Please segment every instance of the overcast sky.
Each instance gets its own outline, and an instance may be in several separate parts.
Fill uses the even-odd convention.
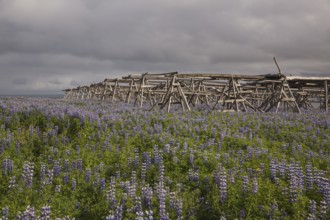
[[[277,72],[272,57],[277,58],[283,72],[296,74],[303,73],[330,73],[330,0],[324,0],[175,0],[0,0],[0,94],[45,93],[43,94],[59,93],[61,89],[75,87],[79,85],[102,81],[106,78],[115,78],[132,73],[155,72],[170,72],[174,71],[185,72],[236,73],[266,74]]]

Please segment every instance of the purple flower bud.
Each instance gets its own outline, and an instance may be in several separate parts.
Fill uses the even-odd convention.
[[[306,182],[307,188],[311,190],[312,188],[313,190],[313,175],[312,170],[312,166],[309,162],[309,164],[307,164],[306,169]]]
[[[16,187],[16,176],[14,176],[10,177],[10,179],[9,186],[7,186],[11,189]]]
[[[248,192],[249,184],[249,180],[248,176],[244,175],[243,177],[242,175],[242,182],[243,180],[242,184],[242,188],[243,192]]]
[[[77,169],[81,172],[82,172],[82,168],[83,164],[82,159],[78,159],[77,164]]]
[[[32,188],[33,180],[34,163],[25,161],[23,167],[22,179],[24,183],[27,188]]]
[[[55,161],[54,164],[53,169],[53,173],[55,176],[59,176],[61,172],[61,167],[59,161]]]
[[[219,176],[220,180],[219,178],[220,186],[220,202],[223,203],[226,201],[227,197],[227,175],[225,171],[221,171]]]
[[[74,178],[72,178],[71,185],[71,190],[74,191],[76,190],[76,179]]]
[[[50,218],[51,211],[50,210],[50,206],[46,205],[47,206],[43,206],[41,209],[41,213],[40,220],[49,220]]]
[[[142,201],[145,206],[149,209],[152,209],[152,202],[153,192],[152,188],[148,185],[146,187],[142,187]]]
[[[105,190],[106,187],[105,178],[101,178],[100,181],[100,189],[101,191]]]
[[[63,184],[66,185],[68,184],[69,180],[69,178],[68,173],[65,173],[63,177]]]

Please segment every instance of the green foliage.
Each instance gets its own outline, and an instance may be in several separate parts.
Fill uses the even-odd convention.
[[[317,205],[317,214],[320,218],[320,203],[325,199],[316,185],[307,189],[305,180],[303,190],[297,189],[296,203],[290,202],[290,178],[288,168],[293,164],[301,168],[304,175],[308,164],[312,166],[313,172],[322,171],[324,178],[329,178],[329,143],[330,132],[327,126],[330,122],[330,115],[290,115],[226,113],[196,111],[185,113],[144,112],[133,108],[129,110],[113,107],[106,107],[101,103],[86,103],[80,102],[66,105],[85,110],[88,114],[68,114],[67,108],[58,114],[52,113],[43,104],[43,108],[30,108],[19,111],[11,111],[9,106],[0,108],[0,150],[0,162],[9,159],[13,161],[14,167],[12,172],[0,173],[0,208],[9,207],[11,220],[20,211],[24,211],[28,205],[36,207],[36,213],[40,216],[40,208],[47,204],[51,207],[51,218],[69,216],[78,219],[104,219],[108,214],[115,213],[117,205],[123,205],[123,219],[136,219],[137,200],[129,195],[129,187],[135,185],[135,194],[141,201],[143,187],[149,186],[153,188],[152,209],[154,218],[158,219],[160,215],[158,188],[161,182],[166,193],[166,211],[171,219],[177,219],[177,211],[171,204],[170,192],[175,194],[175,198],[182,202],[182,219],[219,219],[222,215],[228,219],[240,219],[243,211],[246,219],[306,219],[309,213],[309,201],[314,200]],[[26,161],[33,162],[34,166],[32,187],[27,187],[23,177],[23,168]],[[220,200],[221,189],[216,176],[221,172],[225,172],[227,196],[225,201]],[[283,162],[286,167],[285,174],[281,176],[278,169],[274,180],[271,173],[271,161]],[[115,190],[116,202],[112,208],[108,197],[111,177],[115,179]],[[146,163],[149,156],[150,164],[143,179],[142,163]],[[243,176],[248,176],[247,191],[243,190]],[[253,180],[258,182],[258,192],[252,192]],[[15,187],[9,188],[11,177],[16,177]],[[100,181],[105,178],[106,188],[101,188]],[[160,175],[160,163],[164,164],[164,173]],[[195,180],[190,177],[191,172],[199,175]],[[72,180],[76,180],[76,190],[72,189]],[[149,209],[142,201],[141,207],[145,211]],[[56,164],[60,165],[60,171],[55,174]],[[156,153],[160,157],[162,162],[156,162]],[[89,181],[87,177],[87,170],[91,171]],[[68,176],[67,182],[63,181]]]

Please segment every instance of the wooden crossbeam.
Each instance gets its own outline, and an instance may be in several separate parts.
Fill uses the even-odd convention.
[[[176,72],[162,73],[147,73],[135,75],[130,75],[115,79],[106,79],[102,82],[63,90],[64,94],[64,99],[71,100],[81,100],[92,99],[104,101],[123,102],[130,103],[133,99],[136,105],[142,107],[149,104],[152,110],[157,107],[161,109],[166,108],[169,112],[172,104],[181,104],[183,110],[189,110],[198,105],[205,105],[212,109],[216,110],[218,106],[224,111],[245,111],[249,109],[256,111],[275,111],[290,110],[294,112],[300,112],[300,108],[310,109],[316,107],[315,103],[319,103],[320,107],[326,111],[329,109],[329,88],[328,84],[330,77],[311,77],[285,76],[281,71],[275,59],[279,74],[253,75],[210,73],[180,73]]]

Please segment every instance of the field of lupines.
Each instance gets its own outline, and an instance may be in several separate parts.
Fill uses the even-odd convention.
[[[220,113],[201,109],[190,112],[175,111],[169,114],[159,111],[148,111],[123,104],[117,104],[94,102],[69,102],[48,99],[2,98],[0,102],[0,161],[2,166],[0,177],[0,219],[186,219],[330,219],[330,184],[329,180],[330,146],[330,113],[307,112],[302,114],[278,113]]]

